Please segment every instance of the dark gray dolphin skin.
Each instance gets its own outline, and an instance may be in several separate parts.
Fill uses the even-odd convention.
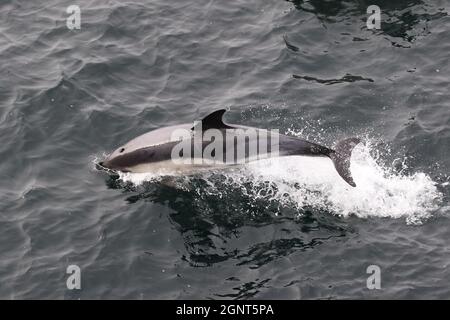
[[[336,143],[334,150],[296,137],[279,134],[273,131],[225,123],[222,118],[226,110],[222,109],[210,114],[194,125],[186,124],[160,128],[149,132],[135,138],[118,148],[103,161],[98,164],[102,167],[115,171],[130,172],[176,172],[186,174],[191,174],[203,169],[223,167],[250,162],[276,156],[310,156],[327,157],[331,159],[339,175],[351,186],[356,187],[350,172],[350,161],[352,149],[362,140],[358,138],[349,138]],[[193,160],[181,163],[174,161],[174,153],[179,157],[183,157],[183,153],[186,153],[186,158]],[[206,132],[213,128],[220,138],[206,138]],[[174,133],[178,130],[189,132],[188,136],[174,138]],[[216,142],[217,149],[211,152],[211,145],[212,141]],[[179,152],[181,142],[188,147]],[[244,147],[245,153],[237,152],[238,147]],[[256,150],[251,148],[251,143],[258,146]],[[198,137],[200,137],[200,145],[195,142]],[[178,148],[175,153],[173,148]]]

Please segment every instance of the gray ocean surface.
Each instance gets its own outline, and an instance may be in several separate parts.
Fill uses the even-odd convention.
[[[0,299],[381,299],[450,299],[450,153],[450,2],[441,0],[370,0],[214,1],[210,0],[92,1],[0,1]],[[228,107],[227,122],[278,130],[330,146],[343,138],[357,135],[366,141],[353,152],[352,171],[358,187],[351,188],[338,177],[329,160],[292,157],[251,164],[237,169],[211,172],[191,177],[178,177],[168,185],[158,174],[111,176],[95,169],[95,163],[133,137],[163,126],[193,122],[211,111]],[[366,8],[373,3],[382,9],[381,30],[366,29]],[[81,30],[68,30],[66,8],[74,3],[81,7]],[[69,290],[66,285],[68,265],[81,267],[81,290]],[[367,289],[367,268],[373,264],[381,270],[381,290]]]

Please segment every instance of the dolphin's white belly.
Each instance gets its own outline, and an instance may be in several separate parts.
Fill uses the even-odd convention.
[[[170,175],[189,175],[213,169],[216,169],[233,166],[222,163],[204,161],[198,164],[192,163],[177,163],[171,160],[167,160],[165,161],[139,164],[139,165],[128,168],[129,171],[135,173],[145,173],[149,172]]]

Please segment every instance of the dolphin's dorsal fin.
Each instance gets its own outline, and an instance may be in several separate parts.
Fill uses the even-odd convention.
[[[200,121],[195,124],[191,129],[192,130],[196,130],[196,128],[201,126],[202,130],[204,131],[210,129],[231,129],[232,127],[223,122],[223,117],[224,113],[228,110],[224,109],[220,109],[213,112],[209,114]]]

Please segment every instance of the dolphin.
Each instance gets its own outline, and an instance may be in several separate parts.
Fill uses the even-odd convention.
[[[193,123],[164,127],[148,132],[133,139],[115,150],[103,161],[98,163],[102,169],[125,172],[149,172],[164,171],[191,174],[207,169],[226,167],[273,157],[292,156],[306,156],[327,157],[331,159],[338,174],[351,186],[356,187],[350,171],[350,161],[352,150],[361,140],[357,138],[348,138],[338,142],[333,149],[295,137],[263,129],[225,123],[223,119],[226,109],[220,109],[209,114],[200,121]],[[210,147],[213,143],[215,148]],[[245,152],[236,152],[240,150]]]

